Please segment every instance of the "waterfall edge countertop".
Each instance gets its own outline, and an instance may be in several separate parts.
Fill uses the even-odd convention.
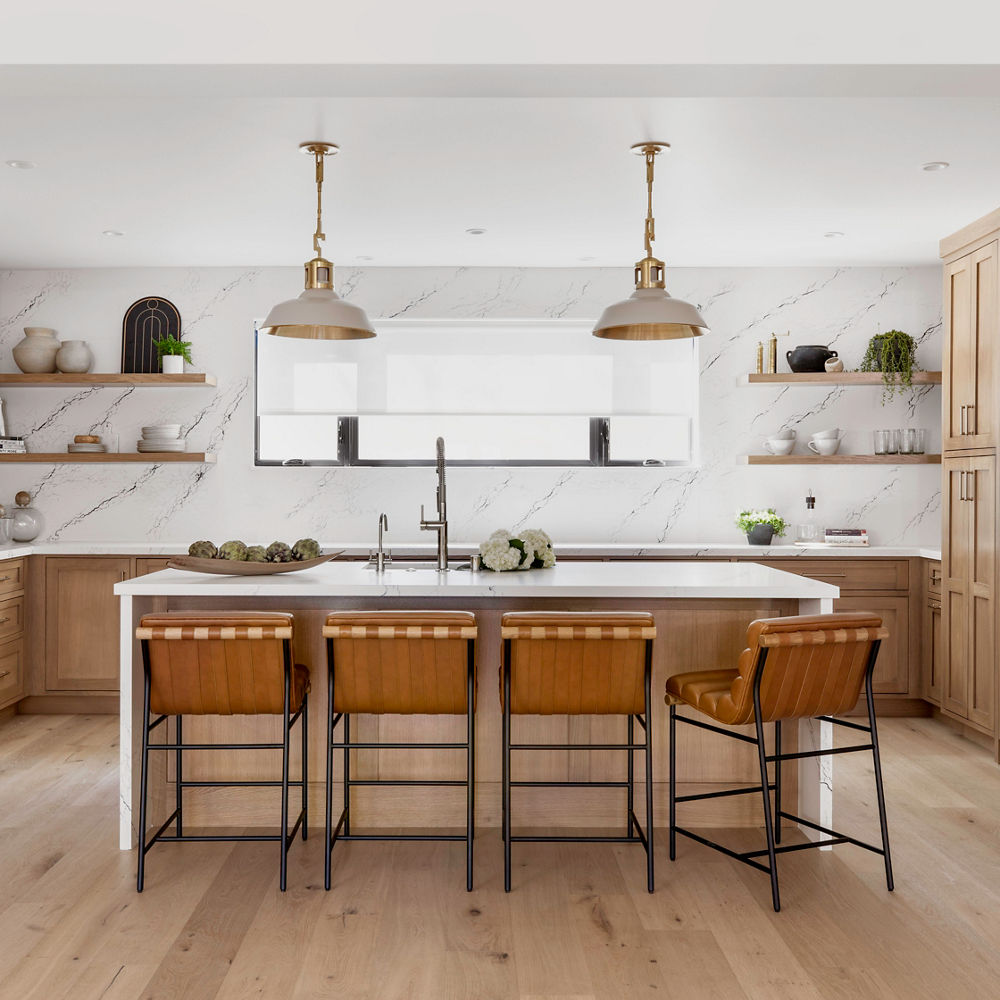
[[[222,576],[174,570],[164,570],[114,585],[116,595],[135,596],[397,597],[474,598],[552,598],[573,597],[649,599],[832,599],[839,596],[839,587],[751,562],[562,562],[552,568],[498,573],[486,570],[451,569],[447,572],[395,564],[380,574],[363,562],[331,562],[307,570],[267,576]]]

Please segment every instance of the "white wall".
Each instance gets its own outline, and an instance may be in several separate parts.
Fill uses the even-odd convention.
[[[940,451],[940,388],[880,407],[878,388],[738,387],[738,377],[754,368],[756,341],[790,330],[778,353],[798,343],[830,344],[855,368],[872,333],[899,327],[917,339],[922,368],[941,368],[941,300],[938,268],[669,269],[670,293],[699,304],[713,331],[701,340],[701,463],[696,469],[455,469],[449,475],[449,510],[454,541],[478,541],[496,527],[540,526],[562,541],[740,541],[732,514],[743,505],[768,505],[795,521],[809,487],[816,493],[820,521],[834,526],[867,525],[874,543],[939,544],[940,467],[858,466],[749,468],[737,464],[737,456],[758,451],[766,433],[788,422],[803,434],[834,425],[846,430],[845,450],[870,453],[874,427],[922,426],[932,430],[928,450]],[[10,352],[25,325],[55,326],[62,338],[86,338],[97,356],[96,371],[119,371],[122,313],[139,296],[161,294],[177,304],[199,368],[218,375],[219,389],[6,389],[9,432],[26,434],[31,451],[62,451],[75,434],[110,425],[119,436],[122,450],[132,450],[141,425],[170,420],[184,423],[192,449],[216,451],[218,465],[4,465],[0,471],[0,502],[11,502],[16,490],[29,489],[48,521],[48,539],[185,541],[237,537],[258,541],[311,535],[327,541],[363,541],[373,538],[378,511],[388,512],[394,542],[428,540],[416,529],[420,502],[433,502],[432,469],[286,469],[253,467],[252,320],[301,288],[301,268],[219,269],[0,271],[0,370],[16,371]],[[625,269],[346,268],[338,272],[338,290],[374,317],[596,317],[605,304],[629,293],[631,272]]]

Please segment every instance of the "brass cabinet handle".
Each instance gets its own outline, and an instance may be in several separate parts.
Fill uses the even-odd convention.
[[[930,580],[932,583],[936,583],[940,582],[942,576],[941,572],[933,568],[930,573]]]
[[[811,574],[803,574],[811,578],[819,579],[824,578],[847,578],[847,573],[829,573],[823,574],[813,573]]]
[[[929,600],[927,605],[929,609],[936,610],[941,610],[942,606],[940,601]]]
[[[13,578],[9,575],[4,575],[6,576],[0,577],[0,583],[8,581],[12,579]]]
[[[10,670],[6,670],[2,672],[0,672],[0,679],[4,678],[10,674]]]
[[[968,482],[971,486],[971,491],[967,492],[966,500],[975,503],[976,499],[975,486],[976,488],[976,473],[975,470],[968,472]]]
[[[965,479],[966,473],[964,470],[960,470],[959,491],[959,500],[963,502],[966,498],[965,493]]]
[[[966,418],[967,406],[963,404],[960,408],[960,436],[964,436],[966,433]]]
[[[1,618],[0,619],[0,624],[4,624],[10,621],[11,620],[9,616]]]
[[[976,432],[975,408],[975,404],[968,404],[966,407],[966,419],[967,433],[973,436]]]

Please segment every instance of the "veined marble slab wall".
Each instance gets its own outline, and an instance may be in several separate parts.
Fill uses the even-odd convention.
[[[827,525],[868,527],[873,544],[939,544],[940,467],[748,467],[737,464],[738,456],[759,451],[766,434],[788,423],[803,435],[836,425],[846,432],[845,451],[870,452],[872,428],[914,426],[930,429],[928,451],[940,451],[940,388],[926,388],[882,408],[878,388],[738,386],[738,377],[754,368],[756,342],[790,329],[778,352],[801,343],[830,344],[855,368],[872,333],[898,327],[918,339],[921,366],[938,370],[941,360],[940,269],[930,268],[676,268],[667,272],[671,294],[698,304],[713,330],[699,342],[701,374],[701,446],[698,466],[684,469],[456,468],[448,475],[452,539],[477,541],[498,527],[543,526],[558,541],[739,541],[732,517],[740,506],[773,506],[793,522],[800,518],[808,488],[818,496],[817,518]],[[141,295],[160,294],[176,302],[199,369],[218,375],[219,389],[7,389],[4,393],[11,432],[27,435],[31,451],[62,451],[75,434],[94,430],[119,436],[122,451],[132,450],[142,424],[181,421],[192,449],[217,452],[218,465],[4,465],[0,471],[0,502],[11,502],[16,490],[28,489],[47,518],[47,539],[188,541],[200,537],[262,541],[311,535],[328,541],[373,539],[380,510],[389,513],[392,544],[429,539],[417,529],[419,504],[433,502],[433,469],[254,468],[252,320],[301,289],[300,267],[258,269],[140,269],[0,272],[0,370],[16,371],[10,352],[25,325],[54,326],[62,339],[85,338],[95,352],[97,371],[119,371],[122,313]],[[631,269],[345,268],[337,272],[340,292],[365,307],[371,317],[596,317],[606,304],[629,293]]]

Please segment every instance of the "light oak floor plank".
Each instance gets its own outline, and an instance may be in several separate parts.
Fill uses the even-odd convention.
[[[783,911],[772,913],[767,877],[682,839],[675,864],[666,857],[667,832],[657,829],[657,893],[646,893],[643,851],[629,845],[515,844],[512,894],[503,893],[501,840],[495,827],[477,832],[475,892],[465,893],[463,844],[350,843],[336,846],[331,893],[322,890],[323,836],[318,827],[291,848],[288,893],[279,893],[277,844],[158,845],[149,856],[146,892],[134,893],[135,854],[117,851],[117,720],[112,717],[15,716],[0,723],[0,933],[3,963],[0,1000],[236,1000],[279,997],[297,1000],[615,1000],[643,996],[689,1000],[969,1000],[994,995],[1000,966],[1000,772],[986,752],[932,719],[885,719],[881,731],[897,890],[886,893],[881,858],[846,845],[831,852],[804,852],[779,858]],[[837,757],[837,826],[869,839],[878,837],[870,759]],[[737,848],[763,841],[759,828],[713,831]]]

